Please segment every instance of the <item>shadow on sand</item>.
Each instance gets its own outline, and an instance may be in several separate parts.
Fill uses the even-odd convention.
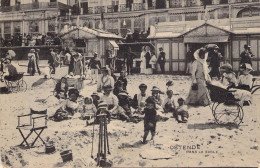
[[[225,124],[209,123],[196,123],[194,124],[188,124],[188,129],[197,129],[202,130],[209,129],[224,128],[229,129],[227,130],[238,129],[238,126],[234,124]]]

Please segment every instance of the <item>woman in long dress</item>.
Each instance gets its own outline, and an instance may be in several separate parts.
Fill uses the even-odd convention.
[[[150,47],[148,46],[146,46],[146,52],[145,56],[146,64],[146,72],[144,73],[148,74],[152,74],[152,67],[150,63],[150,62],[152,55],[150,49]]]
[[[209,93],[206,86],[206,82],[211,82],[210,77],[208,73],[209,73],[208,66],[206,61],[208,56],[208,53],[206,49],[202,47],[195,52],[194,55],[195,60],[192,65],[192,85],[188,96],[185,102],[188,105],[196,105],[205,106],[210,105],[211,100],[210,99]]]
[[[34,75],[36,71],[35,66],[36,66],[36,62],[35,49],[31,49],[29,53],[28,54],[28,62],[29,60],[28,65],[28,67],[27,74],[28,72],[31,76],[35,76]]]
[[[145,57],[146,51],[145,47],[147,46],[143,46],[142,49],[141,55],[140,60],[141,58],[141,63],[140,67],[141,69],[140,73],[143,74],[145,74],[146,70],[146,58]]]

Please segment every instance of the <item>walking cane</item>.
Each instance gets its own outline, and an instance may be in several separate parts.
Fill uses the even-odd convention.
[[[94,136],[94,122],[93,124],[93,129],[92,133],[93,133],[92,140],[92,144],[91,155],[92,160],[93,158],[93,150]]]

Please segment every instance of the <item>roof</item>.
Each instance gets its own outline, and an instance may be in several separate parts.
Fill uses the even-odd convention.
[[[234,33],[230,31],[219,27],[217,26],[212,25],[208,23],[203,23],[203,24],[194,28],[192,28],[189,30],[181,34],[180,36],[183,36],[201,27],[205,26],[209,26],[220,30],[228,33]]]
[[[64,32],[60,35],[61,37],[72,32],[76,30],[81,30],[90,34],[94,35],[98,37],[108,38],[117,39],[121,39],[123,38],[115,34],[102,30],[96,29],[92,29],[85,27],[73,27],[69,29]]]

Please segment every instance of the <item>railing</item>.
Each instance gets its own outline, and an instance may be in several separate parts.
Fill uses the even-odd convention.
[[[133,9],[134,11],[145,10],[145,4],[143,3],[134,3],[133,5]]]
[[[234,2],[239,3],[245,3],[250,1],[248,0],[237,0]],[[256,1],[252,0],[254,2],[258,2],[259,0],[258,1],[254,0]]]

